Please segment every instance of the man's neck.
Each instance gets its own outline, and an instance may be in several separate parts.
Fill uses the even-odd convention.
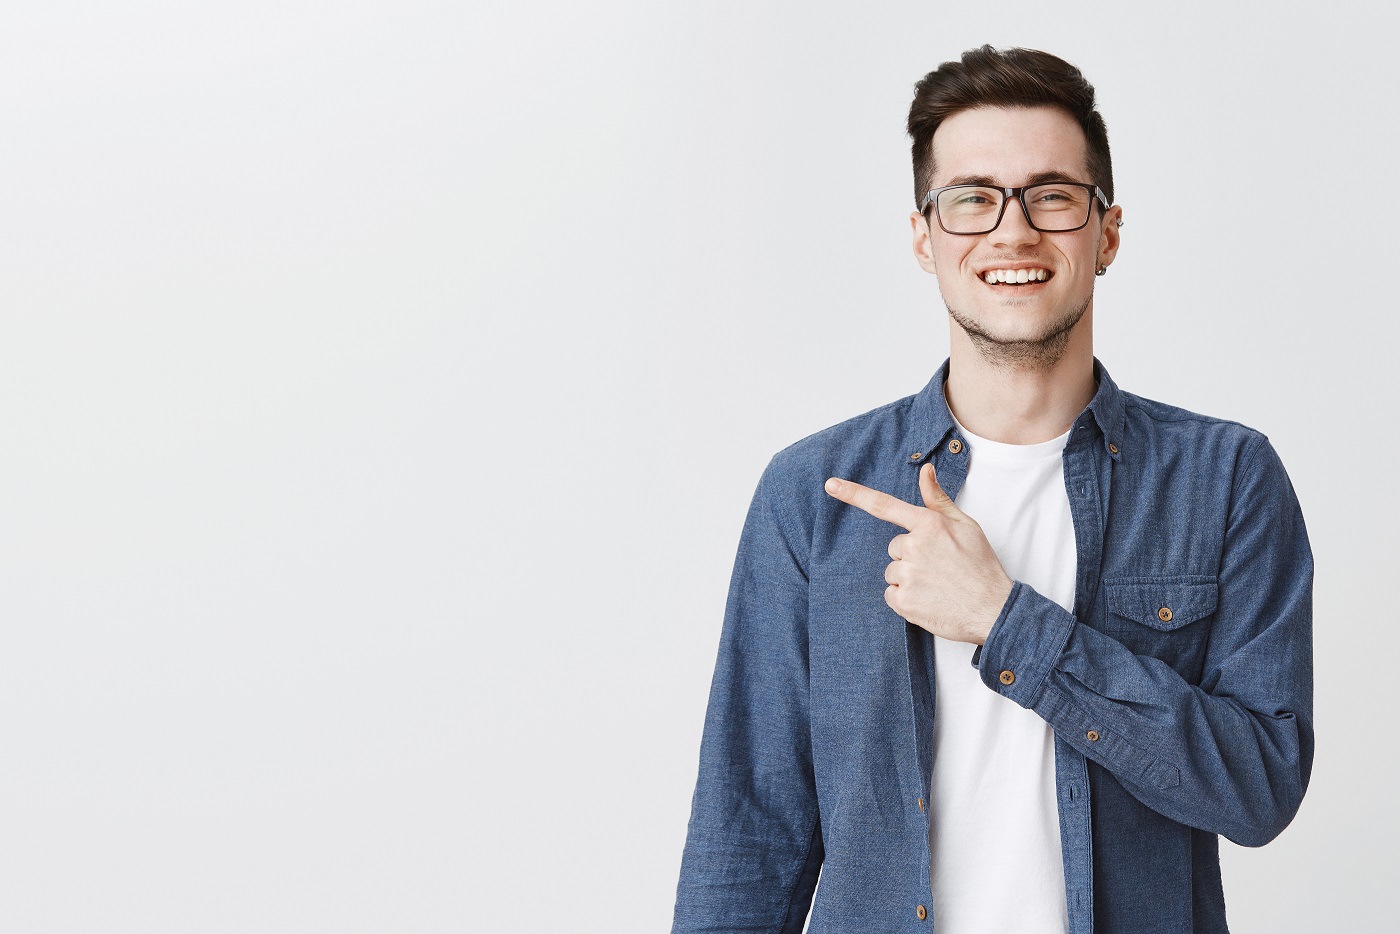
[[[949,371],[944,393],[955,419],[972,434],[989,440],[1012,444],[1036,444],[1063,435],[1092,399],[1096,391],[1091,340],[1072,340],[1060,359],[1048,367],[1019,367],[988,362],[957,325],[953,325]]]

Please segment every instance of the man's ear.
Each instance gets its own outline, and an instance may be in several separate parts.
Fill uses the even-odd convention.
[[[1097,260],[1099,264],[1106,267],[1111,264],[1117,253],[1121,242],[1122,210],[1121,206],[1114,205],[1105,212],[1100,240]]]
[[[914,254],[920,266],[927,272],[936,276],[937,274],[932,243],[932,235],[927,218],[918,212],[911,212],[910,219],[913,237],[912,245]]]

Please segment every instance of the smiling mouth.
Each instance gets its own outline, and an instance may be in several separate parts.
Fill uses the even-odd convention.
[[[1017,269],[990,269],[981,274],[982,281],[990,285],[1008,285],[1012,286],[1043,283],[1052,278],[1054,274],[1051,270],[1044,268],[1033,267]]]

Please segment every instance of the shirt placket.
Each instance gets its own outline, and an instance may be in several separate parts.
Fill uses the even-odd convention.
[[[920,878],[921,899],[915,906],[915,916],[919,923],[931,919],[936,909],[932,902],[931,877],[931,856],[928,839],[928,813],[925,803],[931,793],[932,738],[936,691],[933,656],[933,636],[921,627],[906,624],[906,647],[912,717],[913,745],[919,775],[917,785],[923,792],[916,802],[919,814],[920,842],[923,857]],[[969,458],[966,442],[958,436],[955,428],[949,428],[934,446],[910,453],[908,459],[911,469],[903,491],[906,501],[923,502],[918,483],[918,471],[926,461],[933,461],[939,485],[950,498],[956,499],[967,477]],[[934,911],[924,909],[926,902]]]
[[[1118,453],[1115,443],[1111,457],[1106,446],[1112,442],[1097,430],[1088,411],[1077,422],[1064,452],[1064,476],[1075,535],[1076,558],[1075,617],[1082,622],[1090,618],[1097,594],[1102,565],[1107,515],[1104,506],[1108,501],[1113,462]],[[1091,934],[1093,927],[1093,859],[1091,811],[1087,759],[1058,736],[1055,741],[1057,798],[1065,875],[1068,919],[1070,934]]]

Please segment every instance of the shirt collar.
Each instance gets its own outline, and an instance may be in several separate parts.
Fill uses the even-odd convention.
[[[957,427],[946,401],[944,387],[950,368],[950,358],[943,363],[923,390],[915,396],[906,438],[906,449],[898,456],[907,463],[919,464],[928,453],[943,445],[950,435],[956,433]],[[1088,405],[1075,421],[1070,443],[1078,442],[1081,427],[1095,425],[1101,434],[1105,452],[1115,460],[1119,459],[1124,419],[1124,396],[1096,356],[1092,365],[1098,388]]]

